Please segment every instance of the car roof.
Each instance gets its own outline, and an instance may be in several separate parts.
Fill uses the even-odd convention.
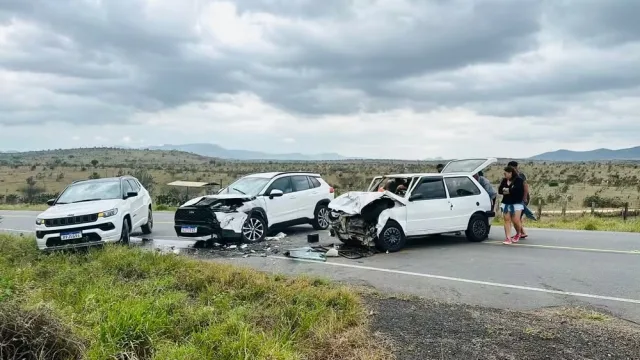
[[[247,175],[246,177],[271,178],[286,174],[289,175],[304,175],[309,176],[320,177],[321,175],[316,173],[295,171],[297,172],[274,172],[258,173]]]
[[[123,175],[125,176],[115,177],[111,177],[95,179],[88,179],[76,180],[71,183],[74,184],[82,182],[100,182],[117,181],[121,179],[135,179],[135,177],[128,175]]]

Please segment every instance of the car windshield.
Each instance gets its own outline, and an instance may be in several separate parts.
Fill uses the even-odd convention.
[[[373,184],[370,189],[370,191],[375,191],[386,190],[401,196],[405,196],[405,192],[409,187],[412,181],[412,178],[404,177],[388,177],[386,176],[379,179],[374,180]]]
[[[102,180],[81,182],[70,186],[60,195],[55,204],[64,204],[88,201],[94,201],[112,199],[122,199],[122,192],[119,179],[113,180]]]
[[[249,195],[254,196],[258,194],[268,183],[271,180],[267,178],[255,177],[245,177],[238,180],[231,184],[226,188],[221,191],[220,190],[220,194],[230,194]]]

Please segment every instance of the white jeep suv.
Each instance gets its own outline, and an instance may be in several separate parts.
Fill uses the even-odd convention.
[[[470,241],[483,241],[488,237],[491,223],[495,215],[490,197],[484,188],[477,182],[473,176],[498,160],[494,158],[457,160],[448,163],[441,173],[403,174],[381,176],[374,178],[367,192],[349,192],[338,197],[329,204],[331,226],[330,233],[345,243],[354,243],[368,246],[373,245],[383,251],[395,252],[403,248],[408,237],[419,237],[429,235],[460,232],[464,231]]]
[[[262,241],[270,230],[304,224],[311,224],[317,230],[325,230],[329,227],[328,204],[335,198],[334,189],[318,174],[303,172],[275,172],[252,174],[239,179],[214,195],[203,196],[190,200],[177,209],[174,219],[174,226],[177,236],[186,237],[214,237],[240,240],[250,243]]]
[[[51,250],[81,247],[119,241],[128,244],[132,230],[141,227],[143,233],[147,234],[151,233],[153,227],[152,200],[148,192],[136,178],[129,176],[122,177],[86,180],[74,182],[65,188],[57,198],[48,201],[49,208],[37,216],[35,230],[38,248],[42,250]]]

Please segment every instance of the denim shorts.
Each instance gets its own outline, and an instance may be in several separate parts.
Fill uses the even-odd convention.
[[[500,208],[503,213],[509,213],[515,216],[515,212],[524,210],[524,204],[521,203],[517,204],[506,204],[502,203]]]

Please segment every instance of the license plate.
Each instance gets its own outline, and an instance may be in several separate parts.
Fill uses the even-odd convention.
[[[82,232],[72,232],[70,233],[62,233],[61,236],[61,240],[63,241],[68,240],[79,239],[83,237]]]
[[[184,226],[181,228],[181,232],[184,233],[197,233],[197,227],[193,226]]]

